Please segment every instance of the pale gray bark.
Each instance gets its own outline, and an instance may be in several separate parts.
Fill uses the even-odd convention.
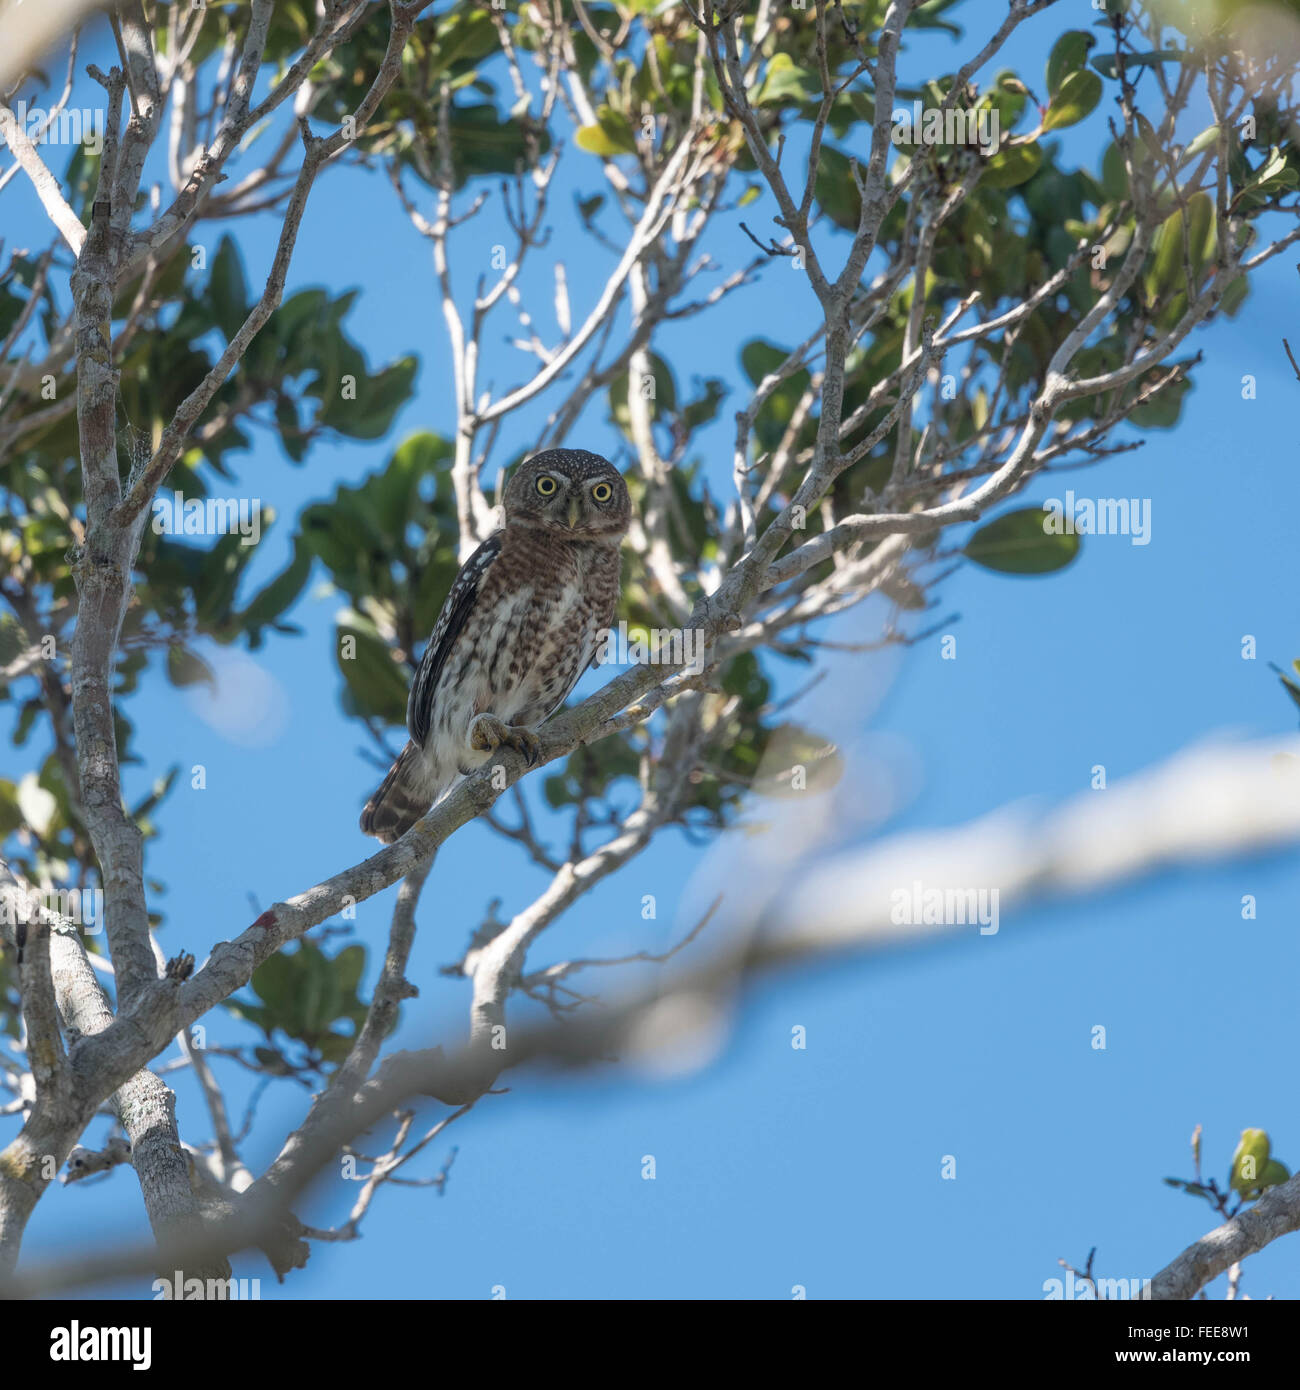
[[[13,1270],[26,1221],[43,1190],[62,1167],[80,1135],[106,1097],[85,1086],[72,1067],[61,1066],[47,1081],[22,1132],[0,1155],[0,1269]],[[199,1228],[184,1155],[175,1128],[173,1093],[154,1072],[141,1068],[128,1077],[110,1097],[126,1136],[152,1228],[159,1240],[196,1239]],[[43,942],[48,963],[48,979],[71,1051],[79,1040],[101,1033],[114,1022],[114,1013],[89,961],[74,924],[48,917],[25,928],[28,947]],[[30,891],[0,859],[0,923],[17,923],[29,915]],[[229,1277],[228,1264],[218,1257],[194,1272],[202,1276]],[[13,925],[0,925],[5,945],[16,946],[17,931]],[[24,967],[24,986],[32,972]]]
[[[71,280],[77,379],[76,400],[86,512],[85,542],[72,561],[79,603],[71,659],[71,694],[81,809],[101,870],[109,951],[114,965],[119,1017],[115,1023],[106,998],[77,989],[59,1002],[86,1006],[64,1016],[81,1043],[67,1065],[45,1076],[25,1129],[0,1157],[0,1251],[14,1261],[29,1211],[99,1105],[110,1093],[128,1138],[151,1224],[160,1241],[192,1240],[203,1224],[176,1124],[173,1093],[143,1066],[167,1041],[156,1031],[138,1034],[137,1061],[106,1073],[84,1064],[116,1029],[136,1032],[141,1011],[156,1021],[161,999],[172,997],[194,962],[184,957],[159,978],[148,924],[141,832],[123,805],[111,688],[117,644],[131,592],[131,578],[149,502],[177,456],[188,432],[279,301],[307,197],[318,171],[348,141],[343,131],[318,140],[303,125],[304,160],[264,291],[246,321],[199,388],[182,404],[150,461],[123,496],[117,457],[116,390],[111,329],[113,295],[140,255],[131,220],[147,154],[157,134],[162,107],[152,31],[138,0],[121,4],[120,35],[130,73],[95,74],[107,91],[107,128],[89,226],[83,238],[63,214],[67,206],[31,142],[20,142],[18,151],[51,216],[79,254]],[[142,239],[155,247],[184,227],[252,121],[298,89],[314,61],[360,16],[361,7],[332,8],[293,73],[256,112],[249,108],[272,14],[271,0],[255,0],[238,72],[218,138],[191,175],[177,202]],[[422,5],[394,5],[388,49],[381,69],[355,116],[362,128],[396,75],[400,55]],[[83,960],[55,970],[66,978],[90,970]],[[221,1276],[229,1270],[220,1262],[192,1274]]]

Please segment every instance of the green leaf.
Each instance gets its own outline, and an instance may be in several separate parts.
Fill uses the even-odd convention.
[[[743,346],[741,353],[741,364],[752,385],[757,387],[769,373],[779,368],[789,355],[789,351],[760,339],[754,339]]]
[[[299,538],[295,543],[294,558],[284,570],[254,595],[247,605],[237,616],[237,621],[250,638],[250,647],[260,645],[262,626],[275,622],[296,599],[304,586],[309,575],[313,558],[311,551]]]
[[[1247,1128],[1243,1130],[1231,1163],[1230,1187],[1234,1190],[1243,1194],[1257,1188],[1270,1159],[1270,1142],[1267,1130]]]
[[[96,152],[87,144],[80,143],[74,149],[65,173],[64,180],[69,189],[68,201],[84,225],[89,226],[92,200],[97,186],[102,153]]]
[[[1045,528],[1049,514],[1040,508],[1025,508],[1007,514],[980,528],[966,545],[964,552],[968,558],[985,568],[1000,573],[1023,575],[1045,574],[1062,569],[1074,560],[1081,548],[1078,534],[1050,534]]]
[[[580,803],[586,796],[602,796],[614,780],[621,777],[637,777],[640,764],[638,753],[624,735],[602,740],[595,745],[581,747],[567,758],[563,772],[546,778],[543,787],[544,794],[549,805],[554,808]]]
[[[179,645],[168,646],[166,665],[167,676],[170,683],[177,687],[186,687],[201,683],[206,685],[212,690],[216,690],[216,679],[211,667],[193,652]]]
[[[344,948],[334,958],[334,968],[341,991],[346,995],[355,993],[363,974],[366,961],[366,950],[361,944],[354,944]]]
[[[1167,1185],[1193,1196],[1204,1198],[1213,1204],[1214,1200],[1213,1195],[1205,1185],[1191,1181],[1167,1177],[1162,1180]]]
[[[1235,316],[1250,293],[1250,285],[1247,276],[1243,275],[1232,281],[1224,293],[1220,302],[1220,311],[1229,317]]]
[[[266,1071],[279,1075],[293,1075],[294,1069],[277,1049],[257,1046],[253,1050],[256,1058]],[[237,1014],[248,1017],[259,1026],[266,1028],[265,1020],[268,1011],[253,1006],[230,1006]]]
[[[763,752],[760,774],[751,783],[754,793],[771,797],[788,798],[828,791],[840,781],[844,768],[843,759],[836,745],[824,737],[797,724],[786,723],[771,730]]]
[[[1101,183],[1104,194],[1110,202],[1119,203],[1127,199],[1129,191],[1128,171],[1125,165],[1123,153],[1118,144],[1113,141],[1108,144],[1103,156]]]
[[[752,714],[762,709],[770,698],[771,686],[753,652],[746,652],[739,655],[726,666],[722,681],[723,690],[740,698],[743,708]]]
[[[4,666],[14,661],[27,650],[29,644],[23,627],[15,618],[8,614],[0,614],[0,666]]]
[[[1133,147],[1131,156],[1135,169],[1142,169],[1159,162],[1162,157],[1162,147],[1161,142],[1153,125],[1145,115],[1139,112],[1135,122],[1139,138]]]
[[[1175,48],[1162,51],[1154,51],[1136,55],[1124,54],[1125,71],[1141,67],[1154,67],[1166,62],[1181,62],[1188,56]],[[1092,60],[1092,66],[1105,77],[1112,79],[1118,77],[1118,64],[1116,54],[1112,52],[1098,56]]]
[[[214,546],[203,555],[201,571],[195,586],[195,616],[200,626],[205,628],[223,623],[228,616],[243,570],[252,558],[255,547],[244,543],[244,538],[238,530],[233,530],[219,537]],[[269,508],[262,508],[260,524],[264,532],[272,519]]]
[[[233,338],[243,324],[248,314],[248,293],[239,254],[232,237],[224,234],[214,258],[205,296],[217,325],[228,340]]]
[[[338,1064],[344,1061],[352,1047],[354,1038],[331,1031],[316,1039],[317,1050],[324,1061],[329,1063]]]
[[[792,103],[801,104],[813,98],[820,90],[820,83],[816,75],[807,69],[797,66],[786,53],[778,52],[770,60],[764,80],[752,100],[754,106],[775,106]]]
[[[292,956],[281,951],[271,956],[254,971],[250,984],[255,994],[262,999],[271,1015],[271,1026],[263,1025],[268,1036],[279,1019],[287,1018],[292,1006],[297,973]]]
[[[1272,146],[1268,157],[1246,188],[1251,189],[1270,182],[1286,168],[1286,158],[1277,146]]]
[[[680,419],[691,430],[695,430],[715,418],[720,405],[727,395],[726,383],[719,378],[709,377],[702,382],[702,394],[686,403],[680,411]]]
[[[534,153],[545,154],[550,147],[550,133],[544,129],[535,134],[535,147],[531,149],[520,120],[501,116],[494,104],[486,102],[468,106],[453,105],[450,121],[451,145],[454,153],[453,174],[455,187],[459,188],[468,178],[486,175],[512,175],[521,167],[526,168]],[[415,175],[428,182],[431,176],[427,161],[416,155],[418,140],[405,139],[401,153],[405,162]],[[436,126],[421,132],[422,137],[432,142],[436,140]]]
[[[1249,209],[1261,207],[1273,196],[1283,191],[1300,186],[1300,173],[1289,164],[1286,155],[1276,146],[1272,146],[1269,155],[1259,170],[1251,174],[1236,196],[1236,201]]]
[[[421,431],[406,438],[395,450],[387,466],[367,480],[365,486],[372,499],[376,518],[392,545],[399,542],[412,518],[420,485],[423,479],[436,473],[440,465],[450,461],[454,452],[452,443],[429,431]]]
[[[987,164],[980,179],[984,185],[1004,189],[1018,186],[1032,178],[1042,164],[1042,152],[1037,143],[1010,146],[1002,150]]]
[[[458,14],[453,12],[439,21],[434,61],[429,75],[441,74],[457,62],[476,62],[494,52],[498,45],[495,27],[487,11],[466,9]]]
[[[172,789],[180,771],[180,764],[173,764],[164,777],[155,780],[150,793],[131,809],[130,814],[137,821],[151,814]]]
[[[1261,1193],[1268,1188],[1290,1180],[1291,1175],[1290,1171],[1287,1166],[1271,1157],[1260,1175],[1258,1188]]]
[[[857,232],[861,201],[852,173],[849,156],[829,145],[823,145],[814,187],[817,203],[825,215],[836,225],[846,230]]]
[[[0,778],[0,841],[23,824],[23,815],[18,802],[18,789],[11,780]]]
[[[1046,79],[1049,98],[1054,98],[1065,79],[1084,68],[1091,50],[1097,42],[1095,35],[1083,30],[1071,30],[1062,34],[1053,47],[1046,66]]]
[[[275,414],[277,426],[280,431],[282,445],[293,462],[301,462],[305,456],[307,440],[302,430],[296,402],[288,394],[282,394],[277,397],[275,405]]]
[[[994,85],[984,92],[976,109],[987,107],[998,112],[1000,131],[1010,132],[1020,119],[1027,104],[1027,88],[1013,72],[1006,70],[1000,72]]]
[[[800,368],[773,390],[760,412],[755,430],[756,436],[763,447],[773,447],[781,438],[810,382],[808,368]],[[754,385],[758,385],[768,374],[784,362],[788,354],[786,350],[759,338],[746,343],[741,352],[741,363],[744,371]]]
[[[1148,303],[1154,303],[1161,295],[1171,293],[1183,287],[1183,211],[1176,208],[1157,231],[1153,241],[1153,257],[1151,266],[1144,279]]]
[[[1059,90],[1054,97],[1043,122],[1044,130],[1056,130],[1075,125],[1087,117],[1099,105],[1103,92],[1103,85],[1100,78],[1094,73],[1084,70],[1072,73],[1063,81]]]
[[[359,598],[370,591],[381,566],[385,571],[390,563],[389,547],[400,537],[386,537],[377,524],[364,490],[339,488],[337,501],[327,503],[316,503],[306,509],[300,519],[300,534],[304,545],[320,558],[332,575],[334,582]]]
[[[1180,168],[1190,163],[1200,155],[1217,144],[1219,133],[1219,126],[1215,123],[1196,136],[1185,148],[1180,163]]]
[[[1188,201],[1189,233],[1188,238],[1193,272],[1198,285],[1203,274],[1217,250],[1217,232],[1215,202],[1209,193],[1199,192],[1191,195]]]
[[[576,135],[576,144],[586,151],[607,158],[626,153],[635,153],[637,148],[632,129],[626,118],[606,105],[601,105],[596,112],[597,124],[580,127]]]
[[[228,1006],[233,1013],[258,1025],[269,1039],[277,1029],[320,1053],[325,1061],[340,1061],[350,1048],[357,1027],[367,1013],[355,991],[365,968],[366,949],[358,944],[348,946],[331,959],[313,941],[301,940],[294,952],[278,952],[254,972],[251,984],[264,1006],[234,999]],[[258,1058],[270,1071],[280,1071],[280,1053],[265,1054],[259,1049]],[[354,1028],[348,1033],[337,1032],[332,1025],[350,1020]]]
[[[1277,673],[1280,680],[1290,697],[1297,706],[1300,707],[1300,685],[1278,669]]]
[[[1144,278],[1144,284],[1149,304],[1188,288],[1187,275],[1189,257],[1194,289],[1198,285],[1204,270],[1214,254],[1217,239],[1214,202],[1208,193],[1197,193],[1187,200],[1187,231],[1184,237],[1184,209],[1175,209],[1157,231],[1153,244],[1153,261]]]
[[[391,650],[370,620],[353,610],[345,610],[337,622],[336,655],[355,708],[361,713],[396,724],[405,720],[409,681],[407,673],[395,659]]]
[[[358,352],[354,362],[347,364],[348,374],[356,376],[356,399],[348,401],[340,393],[330,396],[318,415],[318,422],[329,425],[350,438],[371,439],[382,437],[390,427],[395,413],[409,397],[418,365],[414,356],[403,357],[378,373],[366,374],[363,359]]]
[[[325,1031],[338,1014],[343,1000],[343,993],[331,960],[313,943],[303,939],[294,958],[299,967],[300,983],[294,1002],[301,1033],[309,1039]]]
[[[1179,420],[1185,396],[1191,388],[1190,378],[1183,376],[1169,382],[1144,404],[1129,411],[1126,417],[1129,422],[1141,429],[1172,428]],[[1149,387],[1157,378],[1154,372],[1139,379],[1139,387]],[[1165,363],[1166,368],[1182,364]]]
[[[672,413],[676,411],[677,401],[676,387],[670,366],[656,354],[651,354],[650,363],[654,386],[654,396],[647,400],[649,416],[652,422],[665,412]],[[609,387],[609,398],[611,413],[618,426],[628,435],[631,430],[631,419],[628,406],[630,383],[630,373],[621,373]],[[638,379],[637,390],[642,391],[642,384]]]
[[[224,1006],[234,1017],[247,1020],[265,1032],[268,1037],[274,1024],[270,1011],[265,1006],[251,1003],[245,1000],[230,999],[223,1002]]]

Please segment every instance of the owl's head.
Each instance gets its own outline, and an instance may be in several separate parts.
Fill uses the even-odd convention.
[[[507,484],[503,501],[507,526],[523,525],[547,529],[568,540],[592,540],[618,543],[630,526],[630,498],[623,477],[611,463],[596,453],[571,449],[553,449],[538,454],[520,464]]]

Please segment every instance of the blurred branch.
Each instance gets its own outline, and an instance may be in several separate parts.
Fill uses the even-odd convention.
[[[81,25],[88,16],[113,7],[104,0],[43,0],[38,4],[22,0],[7,0],[0,7],[0,30],[4,35],[4,44],[0,51],[0,91],[5,91],[26,72],[38,65],[47,52]]]
[[[790,893],[777,898],[757,923],[732,923],[732,934],[709,957],[598,1011],[511,1032],[486,1070],[481,1037],[452,1053],[439,1048],[392,1054],[347,1104],[334,1105],[312,1128],[298,1131],[269,1170],[244,1194],[235,1211],[195,1240],[94,1254],[32,1268],[18,1281],[0,1282],[0,1296],[45,1296],[112,1278],[222,1254],[262,1243],[337,1152],[413,1097],[434,1095],[459,1112],[480,1095],[502,1066],[539,1062],[585,1067],[619,1054],[629,1061],[650,1060],[702,1030],[708,1034],[720,1003],[755,977],[799,963],[923,942],[933,936],[972,930],[972,923],[902,924],[893,921],[891,894],[920,877],[931,884],[994,884],[1017,907],[1104,892],[1178,862],[1200,866],[1212,860],[1272,851],[1300,842],[1300,740],[1194,749],[1105,792],[1085,792],[1048,815],[1004,811],[953,831],[893,837],[869,852],[789,869]],[[1166,1297],[1192,1296],[1185,1267],[1217,1270],[1300,1225],[1300,1176],[1271,1191],[1210,1240],[1214,1253],[1181,1256],[1162,1286]]]

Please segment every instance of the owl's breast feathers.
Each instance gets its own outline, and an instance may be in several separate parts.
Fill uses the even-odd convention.
[[[452,756],[462,766],[468,724],[476,713],[490,712],[508,722],[534,728],[561,705],[597,652],[601,630],[611,626],[618,606],[620,557],[617,543],[566,539],[538,527],[517,526],[490,536],[462,567],[441,612],[415,680],[408,704],[408,725],[412,739],[439,763]]]

